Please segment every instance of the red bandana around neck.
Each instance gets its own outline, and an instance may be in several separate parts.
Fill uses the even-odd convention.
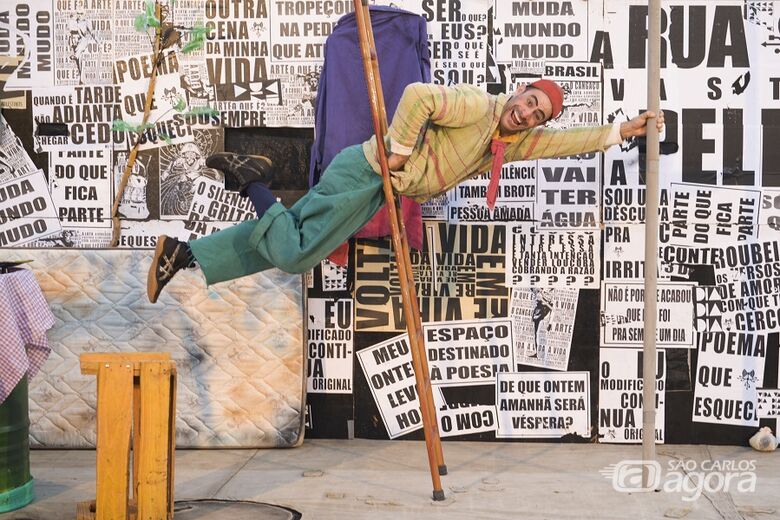
[[[491,152],[493,156],[490,179],[487,191],[487,205],[490,210],[493,210],[496,202],[498,192],[499,184],[504,158],[504,154],[507,142],[495,137],[491,140]]]

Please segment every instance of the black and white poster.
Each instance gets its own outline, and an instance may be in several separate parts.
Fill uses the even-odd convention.
[[[377,3],[390,4],[412,12],[421,14],[427,23],[431,57],[431,74],[433,83],[449,86],[462,83],[467,83],[480,86],[486,82],[489,29],[489,12],[493,2],[489,0],[440,0],[436,1],[416,0],[385,0]]]
[[[7,247],[20,246],[36,240],[59,232],[61,228],[56,209],[50,196],[45,175],[41,169],[0,183],[0,247]]]
[[[69,228],[78,227],[90,227],[95,228],[111,227],[112,185],[112,159],[110,149],[96,149],[94,150],[53,152],[49,154],[49,188],[62,225]]]
[[[113,84],[112,65],[114,57],[114,36],[115,4],[123,5],[115,0],[54,0],[55,9],[54,24],[54,46],[56,61],[56,85]],[[140,9],[135,13],[127,13],[133,17],[140,13]]]
[[[600,179],[600,158],[595,153],[574,159],[567,158],[538,160],[537,190],[535,220],[539,230],[574,229],[598,230],[600,221],[601,192]]]
[[[589,15],[588,6],[591,2],[555,0],[542,2],[522,2],[518,1],[504,2],[496,2],[496,27],[502,39],[497,46],[497,61],[509,63],[522,60],[542,60],[547,61],[564,59],[568,60],[583,61],[587,60]]]
[[[403,334],[357,352],[357,356],[390,439],[393,439],[423,427],[416,387],[416,383],[409,343],[407,334]]]
[[[352,322],[353,318],[353,301],[349,299],[335,299],[309,298],[307,302],[308,319],[307,324],[307,392],[316,393],[352,394],[353,342]]]
[[[257,217],[253,205],[247,197],[243,197],[237,192],[226,190],[223,182],[210,177],[200,176],[192,180],[192,192],[188,197],[184,188],[178,190],[178,197],[191,199],[191,209],[186,213],[187,219],[201,221],[219,221],[238,222],[252,219]],[[185,183],[185,174],[181,173],[178,183]],[[169,183],[173,184],[173,179],[169,179]],[[177,177],[175,173],[172,173],[173,177]]]
[[[780,303],[780,246],[776,240],[747,243],[716,250],[713,255],[715,259],[715,276],[717,284],[717,301],[723,329],[747,332],[780,332],[780,315],[777,310]]]
[[[603,443],[641,443],[643,434],[643,354],[641,350],[631,349],[601,348],[599,366],[599,440]],[[665,429],[666,373],[666,358],[664,350],[659,350],[657,354],[655,384],[655,408],[656,412],[655,427],[655,444],[663,444]]]
[[[12,178],[32,172],[37,169],[18,136],[14,133],[0,113],[0,182]]]
[[[18,89],[29,89],[37,87],[49,87],[55,84],[54,35],[53,0],[25,0],[12,2],[3,2],[0,8],[0,55],[15,57],[22,57],[21,63],[8,78],[5,87],[7,91]]]
[[[564,98],[563,111],[559,117],[550,122],[547,126],[560,129],[591,126],[601,124],[602,106],[602,70],[601,65],[587,62],[559,61],[544,61],[544,78],[556,81],[564,91]]]
[[[780,389],[773,389],[757,388],[757,414],[759,418],[780,418]]]
[[[492,211],[488,209],[486,201],[488,187],[490,180],[490,172],[485,172],[454,187],[446,193],[445,219],[451,222],[499,222],[532,221],[534,217],[534,202],[536,198],[536,181],[537,161],[521,161],[508,163],[502,167],[495,207]]]
[[[160,217],[168,219],[239,221],[256,217],[248,198],[242,198],[238,193],[225,190],[222,175],[216,170],[206,167],[206,160],[210,155],[223,150],[224,134],[222,129],[215,130],[192,130],[192,141],[181,144],[161,147],[159,153],[159,191]]]
[[[149,36],[153,34],[152,30],[147,31],[138,31],[135,27],[135,18],[146,11],[146,0],[113,0],[113,53],[114,57],[130,56],[135,54],[153,51],[153,41]],[[174,6],[181,2],[175,1]],[[176,19],[177,24],[182,22]]]
[[[558,438],[568,435],[576,435],[582,437],[590,437],[590,389],[587,372],[523,372],[521,373],[498,373],[496,389],[497,425],[496,438]]]
[[[597,288],[600,276],[600,256],[599,237],[595,231],[578,230],[574,231],[544,231],[536,224],[521,224],[507,225],[506,229],[508,242],[506,250],[507,258],[506,285],[516,287],[571,288]]]
[[[513,288],[510,311],[514,333],[514,357],[517,371],[522,370],[522,366],[533,366],[562,371],[567,371],[573,335],[579,293],[579,289],[523,288]]]
[[[664,241],[673,245],[698,247],[715,246],[747,241],[755,238],[758,234],[759,214],[762,193],[758,190],[740,189],[702,185],[672,183],[670,189],[661,193],[660,220],[664,223],[662,234],[669,239]]]
[[[759,420],[757,409],[758,388],[762,387],[767,346],[767,336],[762,334],[730,332],[699,333],[698,360],[692,416],[693,422],[752,426],[758,426]]]
[[[214,87],[216,95],[215,107],[220,111],[223,125],[230,127],[257,127],[266,126],[264,111],[266,104],[281,104],[281,83],[270,79],[268,67],[271,56],[269,6],[268,2],[239,3],[226,0],[218,0],[207,4],[205,12],[205,26],[210,29],[205,45],[205,54],[208,76],[208,83]],[[282,8],[297,5],[294,3],[274,3],[270,8]]]
[[[422,251],[411,251],[412,266],[415,273],[416,291],[419,298],[422,322],[482,319],[507,315],[509,291],[504,283],[505,274],[505,227],[485,224],[455,225],[444,222],[425,223],[424,234],[424,246]],[[356,303],[356,331],[405,331],[405,322],[402,315],[403,307],[395,257],[388,245],[383,247],[357,242],[355,297]]]
[[[643,345],[644,327],[644,285],[639,283],[616,282],[605,282],[601,292],[602,300],[601,323],[601,346],[639,346]],[[694,316],[693,285],[680,283],[659,283],[657,291],[657,321],[656,340],[659,347],[694,348],[695,335],[693,331]]]
[[[496,419],[495,406],[490,405],[467,403],[446,403],[441,390],[445,386],[433,386],[433,399],[439,426],[440,438],[496,431]]]
[[[321,270],[321,286],[323,291],[347,291],[347,286],[348,268],[345,266],[339,265],[325,258],[320,264]]]
[[[6,56],[0,55],[0,109],[11,110],[16,109],[21,110],[25,109],[27,105],[25,92],[20,90],[18,91],[8,89],[6,84],[8,80],[14,72],[23,62],[23,56]],[[0,23],[0,35],[4,29],[2,23]]]
[[[179,144],[193,141],[192,121],[188,120],[176,106],[186,107],[188,102],[187,94],[183,86],[178,54],[171,50],[164,52],[159,62],[154,87],[154,95],[146,123],[152,126],[143,130],[140,141],[139,149],[143,150],[173,144]],[[132,125],[141,125],[144,121],[146,99],[153,70],[153,55],[149,53],[117,58],[114,63],[115,82],[120,86],[119,102],[123,121]]]
[[[118,147],[126,148],[126,134],[112,131],[113,120],[122,119],[120,88],[112,85],[99,85],[97,86],[68,86],[41,88],[32,90],[33,132],[36,150],[50,152],[56,151],[83,150]]]
[[[155,188],[158,183],[159,175],[159,148],[138,152],[129,172],[126,185],[122,193],[115,196],[120,197],[118,212],[124,220],[146,220],[159,218],[159,197]],[[119,185],[126,169],[129,153],[128,151],[115,151],[113,155],[113,166],[115,191],[119,189]]]
[[[440,385],[494,384],[497,373],[513,371],[513,355],[512,326],[510,320],[496,320],[457,321],[438,323],[425,323],[423,327],[431,384]]]

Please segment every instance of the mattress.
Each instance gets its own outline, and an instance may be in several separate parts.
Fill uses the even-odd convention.
[[[52,354],[30,385],[31,446],[51,448],[85,448],[94,446],[96,431],[96,377],[80,374],[79,354],[86,352],[146,351],[169,352],[178,369],[176,435],[178,447],[200,448],[215,447],[293,447],[303,441],[305,392],[302,290],[301,277],[273,270],[207,288],[200,270],[182,270],[164,290],[157,304],[149,304],[145,295],[146,275],[152,256],[152,251],[102,250],[4,250],[4,259],[34,259],[30,265],[57,320],[49,335]]]

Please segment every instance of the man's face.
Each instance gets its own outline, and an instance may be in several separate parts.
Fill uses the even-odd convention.
[[[552,115],[552,104],[548,96],[541,90],[521,85],[507,102],[503,109],[499,122],[500,133],[504,136],[512,134],[544,124]]]

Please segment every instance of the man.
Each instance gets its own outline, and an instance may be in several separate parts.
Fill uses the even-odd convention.
[[[466,179],[491,170],[492,177],[488,191],[488,205],[492,208],[496,197],[502,162],[576,155],[605,149],[630,137],[645,135],[647,121],[656,116],[648,111],[624,123],[559,131],[542,127],[546,122],[559,116],[563,108],[563,90],[550,80],[540,80],[526,86],[522,85],[511,95],[491,95],[471,85],[444,86],[420,83],[407,86],[400,100],[387,135],[388,162],[394,191],[422,202],[448,190]],[[264,157],[217,154],[208,158],[207,166],[224,171],[226,187],[250,198],[258,214],[258,220],[247,221],[200,239],[184,243],[164,235],[160,236],[149,273],[147,290],[150,301],[154,304],[163,288],[178,270],[199,265],[209,285],[276,267],[290,273],[306,273],[364,225],[385,204],[374,136],[362,144],[346,148],[333,159],[318,184],[288,210],[278,203],[270,191],[276,179],[270,161]],[[663,125],[663,113],[655,120],[660,131]]]
[[[538,355],[539,345],[539,329],[542,322],[548,317],[547,331],[551,328],[552,313],[554,304],[547,289],[540,288],[533,291],[536,293],[536,304],[532,314],[532,319],[534,326],[534,345],[533,350],[529,350],[528,357],[535,357]]]

